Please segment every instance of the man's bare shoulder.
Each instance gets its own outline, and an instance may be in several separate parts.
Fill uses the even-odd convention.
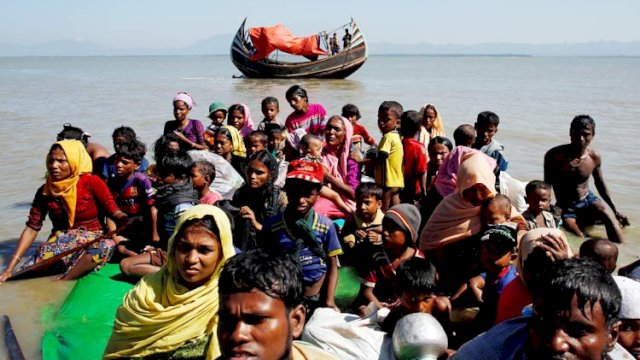
[[[565,158],[569,152],[570,150],[570,144],[564,144],[562,145],[556,146],[548,150],[545,155],[545,158]]]

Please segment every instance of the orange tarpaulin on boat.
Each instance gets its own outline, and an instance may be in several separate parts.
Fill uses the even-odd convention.
[[[277,25],[273,27],[257,27],[249,29],[249,35],[256,51],[250,60],[254,61],[262,59],[268,56],[272,51],[279,50],[291,54],[305,56],[309,56],[326,55],[326,52],[319,47],[319,38],[318,34],[305,37],[298,37],[293,35],[282,25]]]

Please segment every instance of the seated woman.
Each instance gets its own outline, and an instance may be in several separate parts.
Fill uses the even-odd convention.
[[[99,177],[91,174],[92,166],[90,157],[82,143],[76,140],[63,140],[55,143],[50,149],[47,159],[47,170],[46,183],[37,190],[26,226],[21,235],[16,248],[5,270],[0,276],[0,283],[11,277],[19,262],[33,243],[42,227],[46,215],[50,216],[53,226],[50,238],[39,246],[35,255],[25,259],[17,269],[18,271],[42,260],[50,258],[81,246],[84,241],[95,239],[101,235],[105,227],[101,215],[106,214],[120,223],[127,218],[126,214],[119,210],[106,185]],[[75,279],[105,263],[113,253],[115,243],[110,239],[105,239],[61,258],[57,265],[48,270],[53,273],[62,272],[62,279]]]
[[[113,331],[104,355],[104,359],[127,358],[198,358],[217,359],[220,355],[216,332],[219,300],[218,289],[219,274],[225,261],[235,255],[229,218],[221,209],[210,205],[196,205],[182,214],[169,244],[167,263],[157,272],[143,277],[125,297],[122,304],[117,311]]]
[[[234,242],[235,246],[244,251],[257,247],[256,234],[262,230],[262,224],[266,219],[283,211],[286,207],[287,202],[285,193],[273,185],[278,176],[278,162],[267,150],[262,150],[250,157],[245,175],[245,184],[234,194],[231,205],[239,210],[235,218]]]
[[[322,154],[323,161],[325,165],[324,180],[325,184],[338,193],[347,206],[351,207],[352,213],[355,209],[355,190],[360,183],[360,173],[358,163],[350,157],[351,142],[353,135],[353,127],[351,122],[341,116],[336,115],[331,117],[327,123],[325,133],[326,144]],[[325,198],[319,198],[314,208],[318,213],[331,218],[344,218],[345,214],[332,202]]]
[[[243,139],[238,131],[235,127],[228,125],[220,127],[215,133],[214,138],[215,139],[213,151],[217,154],[221,156],[231,164],[236,171],[242,175],[245,173],[246,165],[246,150]]]
[[[196,119],[191,119],[187,116],[196,104],[189,93],[183,92],[179,92],[173,99],[173,112],[175,120],[167,121],[164,126],[163,134],[168,134],[173,133],[180,139],[182,148],[188,150],[194,149],[201,150],[206,149],[203,136],[204,132],[204,127],[201,121]]]

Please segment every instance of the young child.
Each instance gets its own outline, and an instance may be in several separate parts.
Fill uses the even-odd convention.
[[[607,239],[590,239],[583,242],[580,247],[579,252],[579,257],[589,258],[602,265],[609,273],[613,274],[617,266],[618,252],[617,246],[612,242]]]
[[[382,323],[381,328],[390,335],[392,334],[396,324],[403,316],[415,313],[428,313],[433,315],[438,319],[441,324],[447,324],[449,312],[450,304],[446,297],[436,296],[437,284],[437,276],[436,269],[430,261],[419,257],[414,257],[406,260],[401,263],[397,270],[395,285],[395,290],[400,302],[398,307],[392,309]]]
[[[348,217],[341,232],[342,243],[345,250],[344,260],[344,264],[354,265],[364,271],[369,269],[362,269],[363,263],[370,263],[376,253],[382,252],[382,221],[384,214],[381,210],[382,202],[382,189],[376,183],[361,183],[356,190],[356,210],[353,216]]]
[[[117,146],[115,155],[113,176],[107,180],[107,184],[116,203],[120,209],[130,217],[142,216],[144,221],[135,223],[119,235],[114,236],[114,241],[118,244],[117,249],[119,253],[125,256],[137,255],[144,247],[152,242],[158,241],[159,237],[157,231],[157,210],[154,205],[155,191],[150,180],[145,173],[137,171],[140,167],[146,151],[144,144],[134,139],[128,142],[121,143]],[[108,230],[114,230],[117,226],[112,220],[107,219]]]
[[[551,186],[543,181],[535,180],[528,183],[525,188],[526,198],[528,205],[528,209],[522,213],[522,215],[526,221],[530,229],[541,228],[558,228],[553,215],[550,211]]]
[[[116,153],[121,145],[137,139],[137,136],[135,132],[132,128],[125,126],[117,127],[112,134],[113,146]],[[106,181],[110,178],[115,177],[115,167],[114,165],[116,157],[115,153],[108,157],[105,161],[101,176]],[[134,171],[145,173],[149,165],[147,160],[143,157],[139,167]]]
[[[400,204],[393,207],[386,212],[383,218],[382,225],[383,230],[382,239],[384,251],[381,255],[383,259],[377,258],[368,264],[370,270],[362,276],[360,293],[354,305],[365,305],[372,301],[379,308],[388,307],[392,308],[400,304],[393,287],[396,274],[396,270],[402,261],[414,257],[424,258],[424,254],[416,247],[417,231],[421,218],[418,208],[411,204]]]
[[[281,125],[277,118],[279,111],[279,102],[277,98],[269,96],[263,99],[261,103],[261,110],[264,118],[258,125],[257,129],[266,132],[266,125],[271,124],[276,124]]]
[[[215,101],[210,104],[209,109],[209,113],[208,117],[211,121],[211,124],[207,128],[211,133],[215,133],[220,127],[224,125],[224,121],[227,115],[227,110],[223,103]]]
[[[378,126],[383,135],[379,145],[376,159],[375,172],[376,183],[383,188],[383,201],[382,210],[384,211],[392,205],[399,205],[399,190],[404,187],[404,177],[402,171],[403,151],[402,142],[396,128],[400,117],[403,111],[402,105],[395,101],[385,101],[380,106],[378,110]]]
[[[412,110],[403,112],[401,119],[401,130],[403,150],[404,155],[403,164],[405,186],[400,195],[401,201],[404,203],[419,204],[424,196],[426,196],[427,170],[427,151],[424,145],[415,138],[421,126],[422,118],[418,112]]]
[[[337,256],[342,253],[335,226],[331,220],[315,212],[313,208],[318,198],[324,176],[323,168],[319,163],[303,160],[294,160],[290,165],[290,170],[287,176],[285,190],[289,201],[285,211],[266,220],[259,238],[265,246],[293,253],[302,267],[304,292],[304,303],[311,310],[319,306],[329,307],[337,309],[334,298],[338,277],[338,263]]]
[[[504,155],[504,146],[492,138],[498,132],[499,119],[498,115],[490,111],[486,111],[478,114],[476,124],[475,122],[476,138],[473,147],[495,159],[501,171],[507,171],[509,163]]]
[[[318,137],[311,134],[306,134],[301,139],[299,145],[300,152],[304,159],[319,162],[324,167],[324,171],[327,171],[322,156],[323,141]],[[351,214],[353,211],[344,201],[338,193],[326,185],[323,185],[320,192],[320,196],[329,200],[335,204],[340,210],[346,214]]]
[[[265,126],[265,131],[268,140],[267,149],[277,160],[278,164],[278,176],[274,184],[278,188],[283,188],[285,184],[287,170],[289,163],[285,159],[283,148],[285,143],[283,140],[285,137],[283,128],[278,124],[271,123]]]
[[[209,189],[211,184],[215,179],[215,166],[210,162],[203,160],[199,160],[194,163],[191,170],[191,178],[194,189],[198,192],[200,204],[214,205],[218,201],[224,199],[218,192]]]
[[[347,104],[342,107],[342,111],[341,115],[352,123],[354,132],[354,137],[359,135],[365,143],[369,145],[375,145],[376,143],[374,138],[370,135],[365,127],[357,122],[361,117],[359,110],[357,106],[352,104]]]
[[[199,203],[198,194],[194,189],[190,177],[193,161],[189,155],[183,151],[166,153],[158,165],[158,175],[162,185],[157,190],[154,204],[158,211],[158,221],[157,230],[159,237],[159,241],[155,243],[153,247],[147,247],[146,252],[123,260],[120,265],[123,274],[129,276],[140,277],[157,271],[166,261],[168,241],[174,231],[180,214]]]
[[[260,130],[256,130],[251,133],[246,139],[247,146],[247,157],[248,157],[258,152],[267,148],[268,141],[268,137],[265,132]]]
[[[454,141],[456,146],[473,147],[476,140],[476,132],[473,126],[468,124],[464,124],[455,129],[453,135]]]

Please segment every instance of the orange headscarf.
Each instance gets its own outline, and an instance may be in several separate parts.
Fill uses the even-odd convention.
[[[75,216],[77,193],[77,184],[79,180],[79,176],[83,174],[92,172],[92,161],[90,156],[81,142],[77,140],[62,140],[55,143],[55,145],[59,145],[63,150],[69,164],[71,173],[68,178],[58,181],[53,181],[47,171],[46,182],[43,190],[44,195],[61,198],[64,207],[68,215],[69,226],[73,227]],[[50,156],[47,155],[47,162]]]

